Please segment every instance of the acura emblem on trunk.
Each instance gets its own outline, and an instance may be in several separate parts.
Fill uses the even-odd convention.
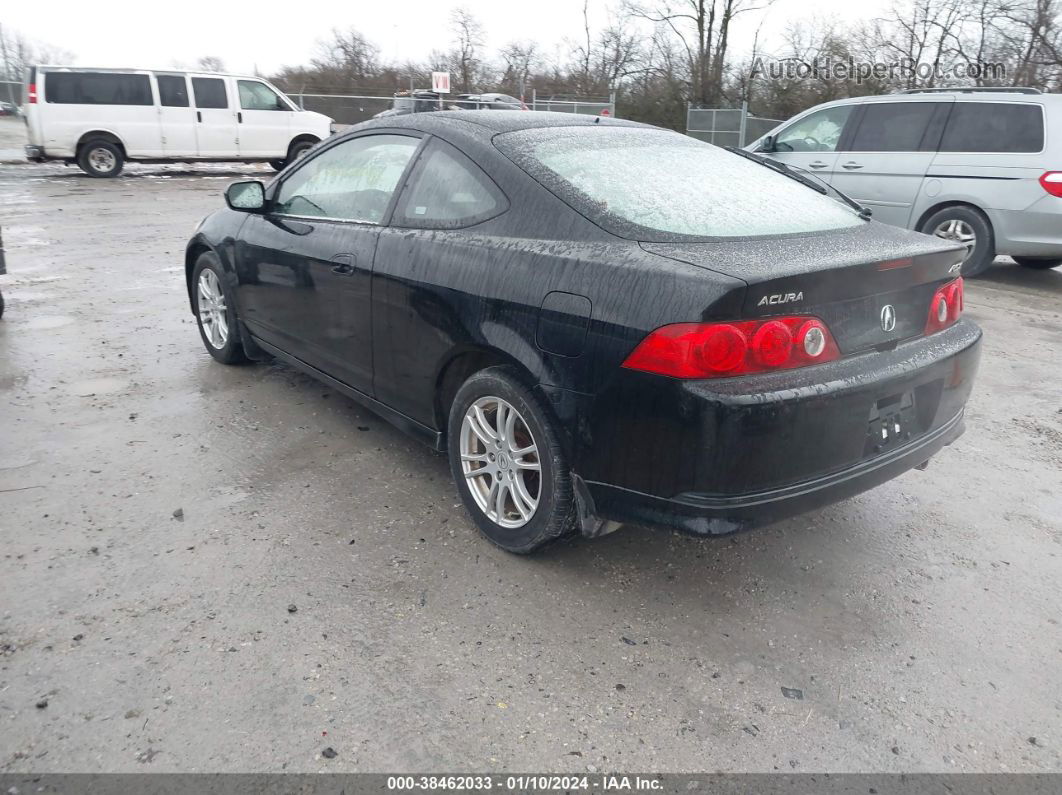
[[[880,317],[882,330],[886,332],[890,332],[894,330],[896,326],[896,313],[894,307],[891,305],[885,305],[882,309]]]

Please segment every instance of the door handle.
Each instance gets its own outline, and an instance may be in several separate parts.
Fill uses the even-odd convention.
[[[816,162],[809,163],[809,167],[815,169],[819,169],[827,167],[828,164],[822,161],[814,161]]]
[[[197,111],[197,121],[201,123],[202,121],[202,115],[201,111]]]
[[[333,273],[344,275],[350,275],[354,273],[355,256],[348,254],[337,254],[332,259],[333,265],[331,269]]]
[[[242,112],[239,112],[237,113],[238,123],[242,123]]]
[[[861,169],[864,165],[850,161],[849,162],[842,164],[842,168],[849,170]]]

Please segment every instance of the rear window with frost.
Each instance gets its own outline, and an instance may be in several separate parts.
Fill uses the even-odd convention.
[[[501,151],[554,193],[605,229],[626,238],[649,241],[754,237],[815,233],[857,226],[865,223],[851,208],[792,179],[725,150],[677,133],[659,130],[605,126],[530,129],[496,136],[493,140]]]

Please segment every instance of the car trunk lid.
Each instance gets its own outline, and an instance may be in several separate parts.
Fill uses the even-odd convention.
[[[843,354],[876,348],[886,349],[923,332],[933,294],[940,284],[957,277],[964,250],[949,242],[876,223],[841,232],[780,238],[683,243],[642,243],[647,251],[742,279],[747,285],[740,320],[781,315],[814,315],[826,323]]]

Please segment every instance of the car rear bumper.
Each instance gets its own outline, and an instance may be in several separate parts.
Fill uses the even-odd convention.
[[[1062,200],[1048,196],[1032,208],[1020,211],[1000,210],[989,210],[988,215],[992,225],[997,254],[1036,257],[1062,257]],[[1040,207],[1051,211],[1040,211]]]
[[[944,332],[899,345],[893,350],[853,356],[823,365],[765,375],[705,381],[681,381],[625,371],[616,386],[596,398],[580,426],[585,429],[573,456],[573,467],[585,485],[591,513],[604,519],[669,527],[700,534],[720,534],[757,526],[841,500],[880,484],[924,462],[964,432],[963,413],[979,363],[981,332],[973,323],[962,321]],[[888,440],[877,438],[884,425]]]

